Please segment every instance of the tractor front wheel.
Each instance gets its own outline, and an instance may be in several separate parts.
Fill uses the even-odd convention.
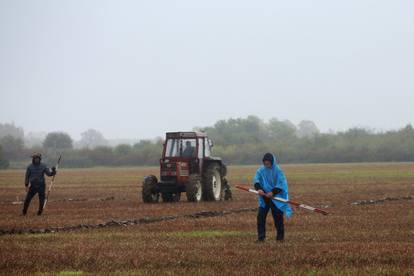
[[[223,178],[224,194],[224,200],[226,200],[227,201],[232,199],[232,195],[231,188],[226,178]]]
[[[200,178],[198,175],[190,175],[188,183],[186,188],[186,192],[187,200],[190,202],[199,202],[201,201],[203,192],[201,183]]]
[[[159,194],[157,191],[157,186],[156,188],[158,181],[155,175],[149,175],[144,178],[142,190],[142,198],[144,203],[158,203],[159,199]]]

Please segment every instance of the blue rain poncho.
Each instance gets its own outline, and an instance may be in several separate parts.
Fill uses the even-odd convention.
[[[289,200],[287,180],[284,173],[281,169],[276,163],[276,159],[273,154],[273,164],[271,168],[268,168],[263,165],[257,170],[253,183],[259,183],[262,189],[266,193],[271,192],[274,188],[278,188],[282,190],[281,192],[276,195],[276,196],[284,199]],[[292,214],[292,210],[289,204],[274,200],[272,200],[276,207],[284,213],[286,217],[290,217]],[[264,198],[261,196],[259,196],[259,207],[264,207],[266,206]]]

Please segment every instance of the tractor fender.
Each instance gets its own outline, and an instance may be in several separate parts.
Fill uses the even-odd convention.
[[[227,174],[227,166],[221,161],[223,160],[216,158],[218,159],[213,159],[205,160],[204,162],[204,166],[203,171],[205,171],[210,165],[215,164],[219,166],[220,168],[221,177],[224,178]]]

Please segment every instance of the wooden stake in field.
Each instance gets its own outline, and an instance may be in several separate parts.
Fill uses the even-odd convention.
[[[53,186],[56,174],[52,177],[52,178],[47,194],[44,204],[43,209],[45,209],[52,187]],[[60,155],[56,165],[55,168],[56,166],[56,172],[57,172],[61,159],[62,156]]]
[[[301,208],[318,213],[325,215],[329,215],[327,214],[329,213],[321,209],[313,207],[303,204],[277,197],[265,196],[267,197],[280,202],[287,203],[294,206]],[[253,193],[258,194],[259,194],[258,191],[249,188],[244,186],[238,185],[235,186],[235,187],[242,190]]]

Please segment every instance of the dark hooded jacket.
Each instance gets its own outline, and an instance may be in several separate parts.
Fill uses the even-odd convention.
[[[44,185],[45,183],[45,179],[44,175],[46,174],[48,176],[53,176],[54,174],[52,170],[48,168],[45,164],[42,163],[38,164],[34,164],[32,163],[27,167],[25,179],[25,184],[26,188],[29,184],[36,185]]]

